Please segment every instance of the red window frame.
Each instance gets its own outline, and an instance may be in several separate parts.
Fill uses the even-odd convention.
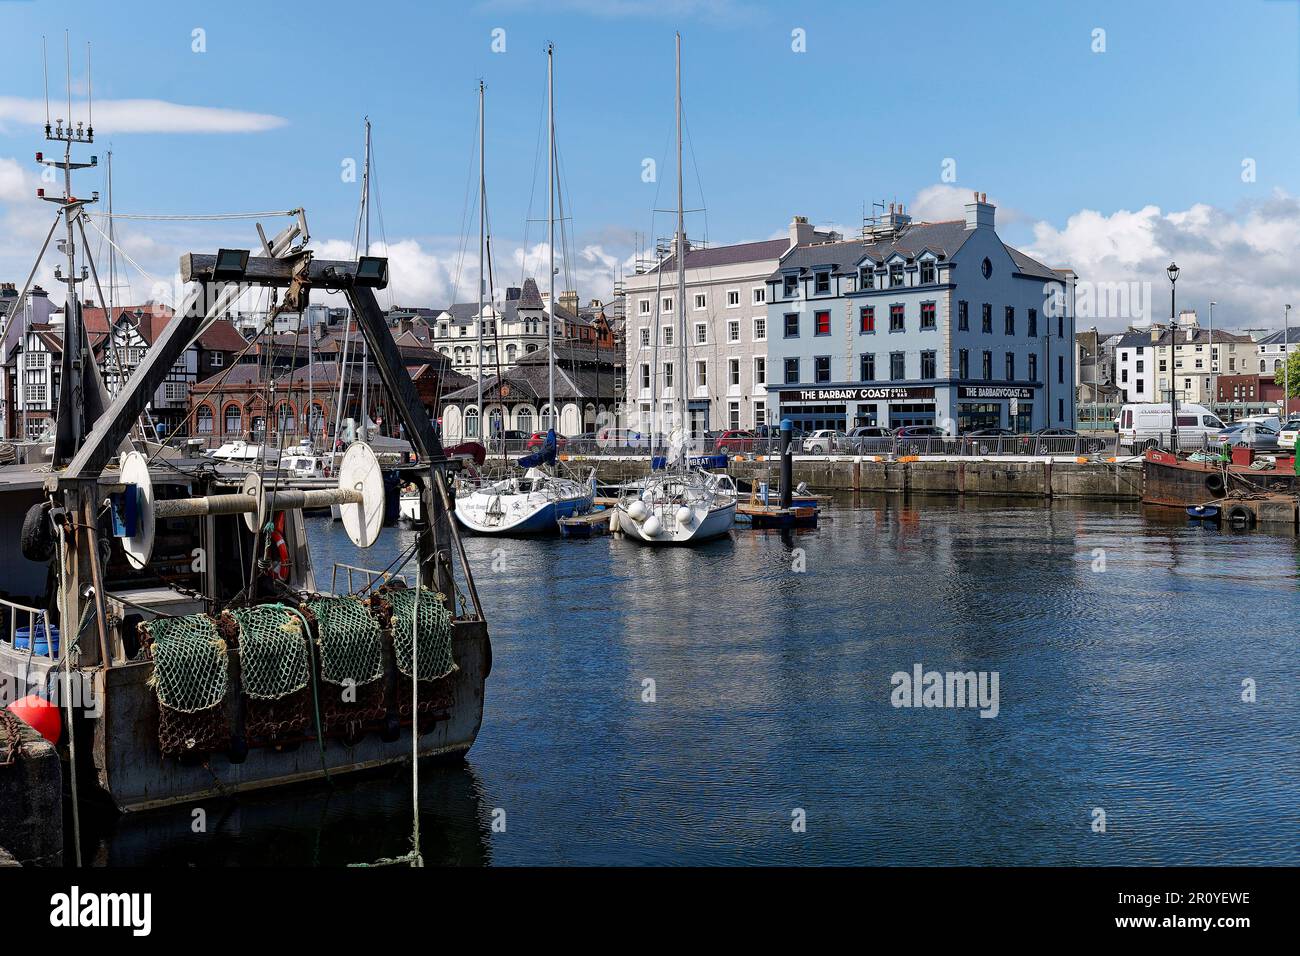
[[[815,335],[830,335],[830,313],[827,309],[826,311],[818,311],[814,313],[815,327]]]
[[[865,306],[860,308],[860,333],[875,333],[875,328],[874,307],[870,306]]]

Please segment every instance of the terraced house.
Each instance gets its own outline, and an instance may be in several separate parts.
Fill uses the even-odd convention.
[[[995,207],[977,193],[961,220],[914,224],[898,205],[868,224],[861,239],[792,246],[767,279],[767,406],[806,430],[864,425],[936,425],[952,433],[997,426],[1027,431],[1043,427],[1073,427],[1075,421],[1073,271],[1050,268],[1002,242],[995,231]]]

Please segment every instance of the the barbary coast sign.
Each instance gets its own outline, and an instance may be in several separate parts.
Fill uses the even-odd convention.
[[[1033,398],[1033,391],[1032,387],[1010,386],[959,386],[959,398],[968,399],[1022,399],[1027,400]]]
[[[934,386],[882,386],[878,387],[820,388],[780,391],[780,400],[785,403],[796,402],[827,402],[926,399],[933,399],[935,394]]]

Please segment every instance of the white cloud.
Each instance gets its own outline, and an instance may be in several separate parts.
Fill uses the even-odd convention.
[[[1121,209],[1108,214],[1095,210],[1083,210],[1069,217],[1062,229],[1048,222],[1035,222],[1033,241],[1024,250],[1052,267],[1073,267],[1083,281],[1095,283],[1136,283],[1145,287],[1153,316],[1163,322],[1169,310],[1169,284],[1165,270],[1172,259],[1181,269],[1177,285],[1178,309],[1195,308],[1204,324],[1209,300],[1215,300],[1215,326],[1230,329],[1280,326],[1285,302],[1300,305],[1300,290],[1294,268],[1294,250],[1300,246],[1300,199],[1278,189],[1266,198],[1245,202],[1232,211],[1198,203],[1187,209],[1167,212],[1152,204],[1136,210]],[[1103,315],[1096,324],[1105,328],[1120,327],[1124,322],[1106,322]]]
[[[934,184],[919,191],[906,211],[914,220],[932,222],[965,218],[965,205],[972,202],[974,190],[949,184]],[[991,197],[988,201],[997,208],[997,222],[999,227],[1024,219],[1023,215],[1012,207],[1004,206],[997,197]]]
[[[195,106],[150,99],[124,99],[120,100],[96,100],[93,104],[93,118],[96,131],[102,134],[141,133],[246,133],[261,132],[284,126],[288,120],[278,116],[219,107]],[[0,127],[7,123],[36,126],[43,126],[46,121],[46,108],[44,100],[0,95]],[[88,114],[85,102],[73,102],[73,115],[75,120],[84,120]],[[51,104],[51,119],[59,118],[67,109],[66,103]]]

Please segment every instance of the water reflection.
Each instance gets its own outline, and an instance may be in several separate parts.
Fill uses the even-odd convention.
[[[1291,863],[1300,862],[1294,841],[1300,709],[1295,693],[1294,615],[1300,550],[1293,535],[1235,534],[1122,504],[859,495],[835,501],[815,531],[743,531],[699,549],[653,549],[606,537],[580,541],[467,539],[495,648],[482,731],[466,766],[431,769],[422,779],[423,831],[429,860],[460,863]],[[410,828],[409,775],[399,772],[328,792],[245,798],[224,816],[212,809],[208,839],[190,835],[188,811],[148,821],[123,820],[95,845],[103,862],[354,863],[404,853]],[[937,670],[998,671],[1001,714],[990,721],[969,710],[896,709],[889,704],[890,674],[918,663]],[[317,535],[318,576],[334,560],[382,568],[410,536],[392,532],[370,553],[355,551],[336,527]],[[1110,831],[1099,836],[1089,826],[1093,807],[1106,809]],[[1252,706],[1239,699],[1243,676],[1262,688]],[[808,832],[796,835],[789,824],[795,807],[807,812]],[[487,825],[497,809],[506,815],[503,833]]]

